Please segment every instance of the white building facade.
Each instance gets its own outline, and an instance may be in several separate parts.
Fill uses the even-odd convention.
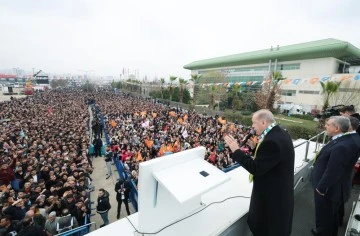
[[[226,86],[230,87],[236,84],[240,84],[244,90],[260,89],[263,84],[267,82],[270,74],[274,71],[280,71],[285,79],[280,82],[281,94],[280,103],[291,103],[304,106],[304,110],[309,112],[312,109],[321,109],[323,102],[322,90],[320,82],[333,81],[341,81],[340,92],[330,101],[331,105],[336,105],[346,103],[350,103],[356,106],[360,105],[360,101],[354,101],[355,93],[360,93],[360,50],[349,43],[334,39],[326,39],[317,41],[257,51],[198,61],[185,65],[184,69],[190,69],[192,74],[197,74],[204,75],[215,71],[224,74],[226,81],[225,83],[213,83],[203,84],[203,86]]]

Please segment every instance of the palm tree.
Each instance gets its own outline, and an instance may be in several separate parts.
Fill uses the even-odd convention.
[[[179,99],[181,104],[183,101],[184,86],[188,83],[184,78],[183,80],[183,78],[179,78],[180,90],[180,97]]]
[[[322,88],[322,92],[320,93],[324,95],[324,101],[323,110],[325,111],[329,106],[329,99],[330,99],[332,95],[336,94],[339,90],[339,89],[341,82],[332,81],[328,81],[325,83],[321,81],[320,82]]]
[[[163,94],[163,86],[165,82],[165,78],[160,78],[161,88],[161,98],[164,99]]]
[[[287,78],[283,78],[282,73],[279,71],[274,71],[271,76],[270,80],[271,80],[269,88],[270,92],[268,97],[267,102],[266,108],[272,111],[274,110],[273,106],[274,106],[275,101],[278,88],[278,83]]]
[[[193,105],[195,105],[197,101],[197,97],[199,90],[198,92],[199,88],[199,83],[201,76],[202,75],[196,74],[191,74],[191,79],[189,80],[193,82]]]
[[[172,101],[173,89],[172,85],[173,83],[177,78],[176,76],[170,76],[170,84],[169,88],[170,96],[170,101]]]
[[[239,95],[241,91],[241,85],[234,85],[232,88],[232,92],[233,92],[232,96],[234,97]]]
[[[210,96],[209,105],[211,109],[214,109],[216,101],[215,102],[217,91],[217,87],[214,85],[213,84],[210,88]]]
[[[242,105],[241,101],[238,96],[241,91],[241,86],[239,85],[234,85],[232,89],[232,106],[233,112],[234,112],[239,109]]]

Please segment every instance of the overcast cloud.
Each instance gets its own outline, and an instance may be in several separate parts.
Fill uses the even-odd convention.
[[[291,1],[287,0],[257,1],[225,0],[221,1],[191,0],[174,1],[168,0],[96,0],[0,0],[0,69],[7,69],[17,67],[30,71],[34,68],[53,73],[64,73],[81,74],[80,70],[93,70],[93,75],[114,75],[119,76],[124,68],[129,68],[131,72],[138,69],[141,77],[168,77],[174,75],[189,79],[190,71],[183,69],[183,65],[197,60],[267,48],[278,45],[286,45],[327,38],[335,38],[349,42],[360,48],[359,26],[360,20],[358,12],[360,8],[360,0],[313,0]]]

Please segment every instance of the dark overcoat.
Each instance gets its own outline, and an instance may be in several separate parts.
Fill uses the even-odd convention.
[[[295,156],[293,143],[289,134],[278,126],[274,126],[265,137],[258,148],[255,160],[238,149],[233,155],[234,159],[244,168],[253,175],[253,187],[248,217],[248,224],[254,236],[262,235],[271,236],[287,236],[291,235],[294,204],[294,162]]]

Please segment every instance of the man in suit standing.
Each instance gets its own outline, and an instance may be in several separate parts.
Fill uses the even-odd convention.
[[[124,203],[126,209],[127,215],[130,215],[130,212],[128,203],[131,186],[129,180],[120,179],[115,185],[116,199],[118,203],[117,212],[117,219],[121,218],[120,217],[121,207],[122,203]]]
[[[359,127],[359,120],[356,118],[352,116],[349,116],[350,123],[350,127],[348,132],[347,133],[351,138],[354,146],[355,144],[358,148],[358,152],[357,157],[360,157],[360,137],[356,131]],[[344,199],[344,201],[341,205],[339,211],[339,226],[342,226],[343,224],[344,213],[345,213],[344,205],[348,200],[349,199]],[[352,172],[351,180],[350,180],[352,183],[352,179],[359,178],[360,172],[354,173]],[[347,188],[350,190],[351,192],[351,188]],[[357,158],[356,161],[358,160]],[[350,193],[349,196],[350,198]]]
[[[262,235],[273,236],[287,236],[291,235],[294,204],[294,192],[293,188],[294,178],[294,159],[295,157],[293,144],[290,135],[276,124],[272,113],[267,110],[259,110],[253,114],[252,121],[252,126],[259,138],[259,142],[256,147],[254,157],[247,155],[240,150],[237,140],[228,135],[224,138],[226,143],[230,148],[233,153],[231,157],[250,173],[250,181],[253,181],[253,187],[248,218],[248,224],[254,236]],[[249,146],[254,147],[253,143],[250,138],[247,143]]]
[[[336,236],[337,234],[339,223],[339,212],[341,205],[349,199],[351,190],[351,180],[353,169],[358,157],[358,147],[355,143],[351,135],[347,134],[351,123],[347,117],[339,116],[333,116],[328,119],[325,126],[327,135],[331,137],[332,140],[322,148],[314,162],[314,168],[312,174],[312,183],[314,190],[315,206],[316,224],[316,228],[311,231],[313,235],[330,236]]]

